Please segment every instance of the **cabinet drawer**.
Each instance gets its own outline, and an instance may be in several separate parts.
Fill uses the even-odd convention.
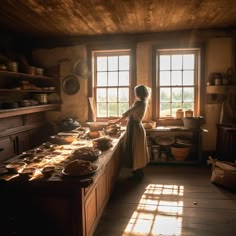
[[[7,137],[0,139],[0,149],[2,149],[2,151],[0,151],[0,161],[5,160],[11,157],[16,155],[17,153],[16,141],[15,137],[9,136],[11,137]]]

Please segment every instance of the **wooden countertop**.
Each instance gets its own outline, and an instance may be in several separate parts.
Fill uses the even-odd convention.
[[[27,167],[38,166],[38,169],[33,177],[29,179],[23,177],[18,174],[10,174],[8,173],[0,177],[0,183],[5,185],[9,183],[16,185],[20,183],[21,187],[23,185],[32,187],[35,186],[39,186],[50,187],[51,185],[56,186],[60,186],[65,185],[69,187],[69,185],[74,185],[82,187],[86,187],[93,183],[99,175],[101,171],[106,165],[112,156],[124,134],[124,132],[117,138],[112,138],[112,146],[107,150],[102,152],[102,153],[94,163],[98,166],[98,170],[96,171],[94,175],[86,178],[66,176],[62,174],[62,170],[66,164],[70,162],[69,157],[73,150],[69,148],[69,145],[62,145],[64,149],[58,150],[57,149],[58,155],[53,156],[50,163],[49,157],[45,156],[47,165],[53,162],[56,169],[54,173],[50,177],[46,177],[42,175],[42,174],[39,170],[45,163],[38,163],[28,164]],[[8,159],[8,163],[19,161],[23,161],[19,155],[9,160]],[[2,169],[6,164],[1,163]],[[62,162],[59,162],[61,157]]]
[[[198,132],[207,132],[207,130],[202,128],[198,129],[190,129],[186,128],[183,126],[157,126],[157,127],[149,129],[146,129],[146,132],[163,132],[178,131],[193,132],[193,131]]]

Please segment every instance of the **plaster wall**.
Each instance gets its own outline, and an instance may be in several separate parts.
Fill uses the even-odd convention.
[[[48,68],[56,65],[60,65],[60,73],[59,79],[62,88],[64,78],[68,75],[73,73],[74,64],[79,60],[86,60],[87,58],[86,48],[82,45],[82,46],[65,47],[50,49],[40,49],[33,51],[33,57],[35,62],[44,68]],[[78,77],[79,82],[80,86],[80,91],[74,95],[68,95],[64,93],[61,87],[61,94],[62,102],[61,111],[55,111],[47,112],[47,118],[50,122],[55,123],[67,117],[77,118],[80,123],[83,124],[87,121],[88,117],[88,80]]]
[[[210,73],[214,72],[225,73],[229,67],[233,67],[233,40],[230,38],[215,38],[208,41],[206,47],[206,55],[205,74],[206,82]],[[204,115],[207,123],[203,126],[209,131],[203,134],[203,150],[215,150],[216,146],[216,139],[217,133],[216,124],[219,123],[221,107],[223,103],[215,103],[211,104],[205,104],[205,113]]]
[[[63,78],[67,75],[73,72],[73,66],[78,59],[82,59],[86,60],[86,48],[84,44],[79,46],[64,47],[51,49],[39,49],[34,51],[33,56],[35,60],[40,65],[47,68],[56,64],[61,64],[60,79],[63,84]],[[214,72],[218,72],[225,73],[228,68],[233,66],[233,49],[232,51],[233,44],[231,38],[213,38],[207,41],[206,46],[205,78],[203,82],[205,86],[209,73]],[[88,118],[88,79],[79,79],[81,89],[76,95],[67,95],[61,91],[61,95],[63,102],[61,112],[48,112],[47,119],[52,122],[65,117],[77,117],[81,124],[85,124]],[[143,42],[137,44],[137,52],[136,50],[137,59],[136,63],[137,69],[137,84],[144,84],[150,87],[152,86],[152,45],[156,42]],[[205,104],[205,113],[206,123],[204,126],[209,132],[203,134],[203,150],[215,150],[216,138],[216,125],[219,120],[219,116],[221,104]],[[145,119],[147,120],[152,118],[152,97],[149,102],[148,110]]]

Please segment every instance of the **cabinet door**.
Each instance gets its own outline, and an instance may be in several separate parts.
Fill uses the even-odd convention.
[[[0,139],[0,161],[3,160],[5,160],[16,155],[17,153],[17,145],[15,136],[10,136]]]
[[[18,143],[17,147],[18,151],[17,149],[18,154],[19,154],[30,149],[31,148],[30,143],[30,132],[28,131],[26,132],[24,132],[17,135],[17,145]]]
[[[107,196],[107,186],[106,175],[106,171],[105,171],[100,178],[97,184],[96,192],[97,194],[97,209],[98,215],[105,205]]]
[[[96,193],[94,188],[93,190],[88,197],[85,203],[85,218],[86,236],[92,235],[91,234],[91,232],[93,225],[95,222],[97,214],[96,207]]]
[[[110,196],[111,191],[112,191],[114,175],[115,171],[115,160],[113,159],[111,159],[107,166],[107,191]]]
[[[217,158],[220,160],[234,162],[236,159],[235,152],[236,154],[236,128],[227,126],[219,125],[217,128],[217,141],[216,148]]]

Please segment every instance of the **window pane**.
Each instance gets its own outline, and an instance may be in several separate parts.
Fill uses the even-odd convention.
[[[170,85],[170,72],[168,71],[160,71],[160,86],[165,86]]]
[[[194,108],[194,104],[192,103],[184,103],[183,106],[184,110],[191,109],[193,110]]]
[[[170,88],[160,88],[160,101],[163,102],[170,102],[170,97],[171,91],[170,93]]]
[[[182,55],[172,55],[171,60],[171,69],[173,70],[177,70],[182,69]]]
[[[128,103],[119,103],[119,116],[121,116],[127,109],[128,111],[129,105]]]
[[[190,71],[183,71],[183,85],[194,85],[194,71],[192,70]]]
[[[97,86],[107,86],[107,72],[97,72]]]
[[[182,102],[182,88],[172,88],[172,101],[175,102],[179,101]]]
[[[100,117],[106,117],[107,115],[107,111],[106,113],[107,109],[107,104],[105,103],[97,103],[97,116]]]
[[[194,54],[186,54],[188,55],[183,55],[183,69],[194,69]]]
[[[117,97],[117,89],[115,88],[108,88],[108,102],[116,102],[118,100]]]
[[[130,64],[129,60],[129,56],[127,55],[125,56],[119,56],[119,70],[129,70],[129,64]]]
[[[130,55],[127,51],[121,52],[113,52],[109,51],[105,56],[105,51],[101,52],[102,53],[96,52],[95,57],[96,57],[95,61],[94,82],[94,93],[96,94],[97,112],[97,117],[103,118],[110,116],[117,116],[123,113],[129,108],[130,92]]]
[[[163,117],[171,115],[170,114],[170,103],[160,103],[160,117]]]
[[[106,102],[106,98],[107,94],[106,93],[106,89],[97,89],[97,99],[96,97],[98,103],[99,102]]]
[[[107,71],[107,57],[97,57],[97,71]]]
[[[119,72],[119,85],[122,86],[128,86],[129,84],[129,72]]]
[[[118,116],[118,104],[116,103],[109,103],[108,106],[108,116]]]
[[[174,49],[170,50],[169,49],[165,50],[161,50],[159,53],[157,50],[158,64],[158,72],[157,77],[158,81],[157,85],[159,86],[158,90],[159,94],[159,117],[165,117],[170,115],[176,117],[176,110],[180,108],[185,109],[194,109],[198,105],[195,94],[195,90],[197,86],[197,81],[196,72],[198,68],[196,57],[198,50],[194,49],[188,50],[184,50],[179,51]]]
[[[160,70],[170,70],[170,56],[166,55],[160,55]]]
[[[174,103],[176,102],[172,103],[172,114],[171,114],[174,118],[176,115],[176,113],[177,109],[182,108],[182,103]]]
[[[118,71],[118,56],[112,56],[108,57],[108,71],[115,71],[113,70]]]
[[[108,72],[108,86],[118,86],[118,72]]]
[[[184,102],[185,102],[192,101],[190,102],[194,101],[194,88],[192,87],[190,88],[184,88],[183,91],[183,98]]]
[[[172,71],[171,74],[171,85],[173,86],[182,85],[182,71]]]
[[[129,89],[127,88],[120,88],[118,89],[119,93],[119,102],[128,102],[129,100]]]

